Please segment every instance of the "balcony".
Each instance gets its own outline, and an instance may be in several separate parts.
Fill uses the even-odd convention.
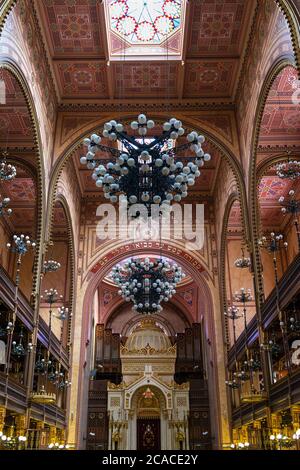
[[[0,265],[0,297],[3,303],[5,303],[9,309],[14,310],[16,288],[15,284],[10,278],[5,270]],[[19,288],[17,300],[18,306],[17,311],[17,315],[20,320],[26,327],[30,331],[32,331],[34,322],[33,317],[33,310],[31,306],[26,298]]]
[[[300,254],[298,254],[293,261],[289,266],[282,277],[279,282],[278,288],[280,301],[280,305],[281,309],[285,309],[293,299],[300,290]],[[267,329],[277,315],[276,306],[276,289],[274,288],[268,297],[265,301],[262,310],[262,319],[264,328]]]
[[[278,288],[279,292],[281,309],[285,309],[300,290],[300,254],[298,254],[289,266],[280,280]],[[275,287],[265,301],[261,311],[262,317],[263,328],[268,330],[268,328],[277,315],[276,302],[276,291]],[[249,322],[248,329],[248,344],[250,347],[258,337],[257,318],[255,317]],[[243,354],[245,343],[245,333],[243,332],[238,338],[236,344],[236,353],[238,358]],[[229,350],[228,357],[228,362],[229,368],[234,365],[235,357],[235,350],[233,347]]]
[[[12,378],[10,377],[7,378],[3,372],[0,372],[0,404],[4,404],[7,397],[7,408],[12,409],[18,413],[24,414],[27,408],[27,404],[26,395],[27,390],[25,386],[22,385]]]

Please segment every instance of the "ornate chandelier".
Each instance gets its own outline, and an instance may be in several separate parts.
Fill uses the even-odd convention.
[[[10,202],[10,198],[6,197],[2,199],[2,202],[0,198],[0,216],[3,216],[4,214],[8,215],[8,216],[12,214],[12,209],[10,208],[8,208],[8,206]]]
[[[171,266],[170,263],[162,259],[152,261],[148,258],[143,259],[132,259],[122,266],[120,265],[115,266],[112,271],[112,278],[121,289],[117,292],[128,302],[132,301],[134,305],[132,309],[137,312],[143,314],[154,314],[163,310],[162,306],[160,305],[162,301],[168,301],[176,292],[175,288],[177,284],[185,275],[177,264]]]
[[[293,180],[299,178],[300,176],[300,159],[299,161],[295,160],[290,160],[290,158],[287,162],[279,163],[276,167],[276,173],[279,178],[285,179],[289,179]]]
[[[55,272],[60,269],[61,265],[60,263],[54,260],[50,259],[44,262],[43,269],[44,274],[48,273],[49,272]]]
[[[249,257],[245,257],[244,250],[242,247],[242,256],[241,258],[237,258],[234,263],[235,267],[243,269],[246,268],[250,268],[251,266],[251,260]]]
[[[95,133],[89,138],[84,139],[84,143],[88,148],[86,155],[80,158],[81,164],[86,164],[88,169],[93,170],[92,176],[97,187],[103,188],[105,198],[116,204],[118,200],[118,195],[123,194],[127,199],[128,205],[137,204],[143,204],[149,209],[152,204],[170,205],[171,201],[179,202],[188,195],[188,187],[195,185],[195,179],[200,176],[200,168],[211,159],[210,154],[204,152],[202,148],[205,138],[194,131],[190,132],[187,136],[187,143],[174,147],[172,142],[184,135],[185,131],[180,120],[173,118],[164,123],[161,135],[146,139],[147,131],[155,127],[155,122],[146,118],[145,114],[140,114],[137,121],[132,121],[130,127],[141,137],[136,137],[128,134],[121,123],[111,120],[104,125],[103,136],[114,142],[119,141],[121,150],[115,147],[109,147],[101,144],[101,137]],[[197,155],[185,165],[176,159],[178,152],[189,149]],[[114,162],[110,161],[106,164],[96,158],[96,152],[105,152],[117,158]]]
[[[0,180],[7,181],[9,181],[15,178],[17,173],[15,166],[12,165],[7,163],[6,158],[7,160],[8,153],[3,151],[2,155],[2,159],[0,161]]]

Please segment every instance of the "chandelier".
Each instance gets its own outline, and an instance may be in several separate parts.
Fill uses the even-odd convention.
[[[246,268],[250,268],[251,266],[251,260],[249,257],[245,257],[244,250],[242,247],[242,256],[241,258],[237,258],[234,263],[235,267],[243,269]]]
[[[24,344],[23,340],[24,336],[23,332],[23,328],[21,328],[19,336],[19,340],[18,344],[17,341],[12,341],[12,355],[13,355],[19,358],[25,356],[25,355],[33,350],[33,345],[30,341],[27,346],[27,348]]]
[[[2,158],[0,162],[0,180],[7,181],[9,181],[15,178],[17,173],[15,166],[12,165],[7,163],[6,159],[8,155],[7,151],[2,153]]]
[[[134,305],[132,309],[137,312],[143,314],[154,314],[163,310],[162,306],[160,305],[162,301],[168,301],[176,292],[175,288],[177,284],[185,275],[177,264],[171,266],[170,263],[162,259],[152,261],[148,258],[143,259],[132,259],[123,265],[118,265],[113,268],[112,273],[112,277],[115,282],[121,289],[117,292],[128,302],[132,301]]]
[[[289,161],[283,163],[279,163],[276,167],[276,173],[279,178],[285,179],[289,179],[294,180],[300,177],[300,161],[294,160],[287,160]]]
[[[61,265],[60,263],[54,260],[50,259],[44,262],[43,269],[44,274],[46,274],[48,272],[55,272],[60,269]]]
[[[195,179],[200,176],[200,167],[211,158],[210,154],[204,152],[202,148],[205,138],[194,131],[190,132],[187,136],[187,142],[176,147],[172,145],[176,139],[183,136],[185,132],[181,122],[174,118],[164,123],[161,135],[146,139],[147,131],[155,127],[155,122],[149,119],[143,114],[139,114],[137,121],[132,121],[130,125],[131,129],[137,132],[140,138],[128,134],[121,123],[112,120],[104,124],[103,136],[113,142],[119,141],[121,150],[115,147],[109,147],[101,144],[101,136],[94,134],[84,140],[84,144],[88,147],[87,155],[80,158],[81,164],[86,164],[88,169],[93,170],[92,177],[95,181],[96,186],[103,189],[105,198],[116,204],[118,200],[118,195],[123,194],[127,200],[129,206],[133,204],[143,204],[149,209],[152,204],[170,205],[171,201],[179,202],[188,195],[188,187],[195,185]],[[185,165],[175,158],[178,152],[188,149],[195,153],[195,157]],[[105,152],[115,157],[115,162],[110,161],[106,164],[96,158],[96,152]]]
[[[0,216],[3,216],[4,214],[11,215],[12,213],[12,209],[10,208],[8,208],[8,206],[10,202],[10,198],[6,197],[1,201],[0,199]]]

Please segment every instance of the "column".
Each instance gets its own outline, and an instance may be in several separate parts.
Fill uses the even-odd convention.
[[[0,432],[3,432],[4,427],[5,423],[6,409],[4,406],[0,406]]]
[[[58,441],[56,440],[57,438],[57,431],[55,426],[50,426],[49,431],[49,440],[48,444],[54,444]]]

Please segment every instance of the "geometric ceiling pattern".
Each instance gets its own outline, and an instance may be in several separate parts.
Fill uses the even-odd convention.
[[[232,205],[231,207],[229,216],[228,221],[228,232],[231,232],[240,231],[242,227],[241,209],[239,201],[235,201]]]
[[[13,233],[19,233],[23,232],[30,235],[35,236],[36,204],[37,203],[36,196],[36,186],[31,176],[21,167],[15,164],[17,171],[17,175],[14,180],[6,182],[0,182],[0,195],[3,197],[9,197],[10,201],[9,206],[13,211],[9,217],[5,216],[5,220],[9,225]]]
[[[290,218],[289,216],[282,213],[281,208],[282,207],[278,201],[281,196],[287,197],[290,190],[294,190],[298,198],[300,194],[299,182],[279,178],[276,174],[275,168],[273,167],[268,170],[267,174],[263,176],[259,184],[258,191],[258,195],[260,214],[261,221],[263,229],[269,228],[269,229],[273,228],[277,229],[282,228],[287,224]]]
[[[16,79],[11,75],[9,71],[0,68],[0,80],[4,82],[5,98],[5,103],[3,103],[1,99],[0,108],[0,141],[3,147],[5,147],[9,145],[11,141],[18,145],[32,145],[33,141],[33,131],[30,116],[24,95]]]
[[[297,72],[293,67],[289,66],[281,71],[273,83],[268,95],[262,119],[259,141],[259,146],[278,145],[287,145],[300,146],[300,105],[294,102],[293,96],[297,87],[297,83],[298,77]]]
[[[184,20],[184,15],[186,4],[186,0],[107,0],[105,4],[106,30],[109,55],[109,60],[119,60],[126,56],[127,60],[140,58],[144,59],[158,59],[164,57],[167,49],[169,57],[176,60],[181,60],[182,56]]]
[[[187,3],[183,0],[149,0],[138,3],[131,1],[111,0],[103,2],[92,0],[42,0],[36,3],[38,16],[46,42],[46,47],[52,60],[52,66],[61,100],[67,99],[76,102],[89,98],[97,100],[119,98],[139,99],[143,97],[153,99],[211,98],[231,101],[239,78],[239,68],[249,32],[249,22],[252,18],[257,3],[252,0],[212,0],[208,2],[196,1]],[[148,23],[147,40],[138,39],[138,29],[132,34],[128,34],[130,17],[137,15],[138,8],[142,13],[144,27]],[[168,26],[173,30],[167,34],[157,33],[150,40],[151,21],[161,31],[167,31]],[[133,48],[147,47],[147,54],[134,58]],[[183,12],[187,14],[188,24],[184,22]],[[109,56],[117,54],[113,61]],[[130,58],[130,67],[125,64]],[[135,17],[136,24],[141,20]],[[129,16],[129,10],[135,11]],[[108,9],[113,6],[113,13]],[[126,20],[128,29],[124,27]]]

